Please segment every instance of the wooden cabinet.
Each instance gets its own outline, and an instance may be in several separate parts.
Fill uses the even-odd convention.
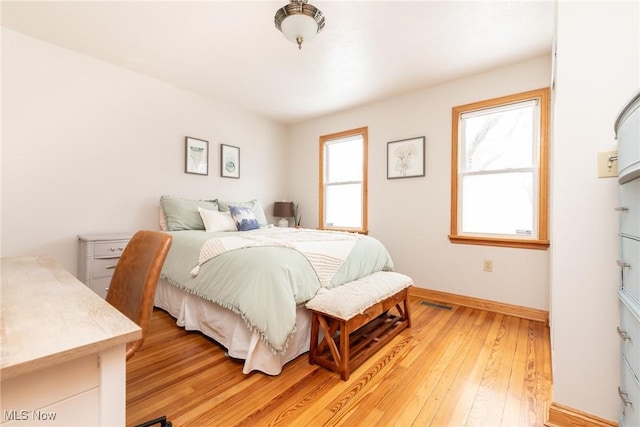
[[[131,238],[131,234],[125,233],[120,233],[116,234],[87,234],[78,236],[78,272],[77,277],[90,288],[103,298],[106,298],[107,291],[116,265],[124,249]]]
[[[619,426],[640,426],[640,91],[625,106],[616,120],[615,129],[618,142],[619,192],[619,249],[618,262],[621,272],[618,292],[620,312],[619,323],[617,330],[620,340],[621,373],[618,391],[620,399]]]

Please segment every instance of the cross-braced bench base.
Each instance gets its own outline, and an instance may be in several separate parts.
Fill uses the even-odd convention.
[[[403,330],[411,325],[408,297],[408,289],[409,284],[402,289],[378,302],[373,303],[361,313],[356,314],[346,319],[328,313],[318,307],[310,308],[312,312],[311,337],[309,359],[310,364],[316,364],[340,374],[342,380],[348,380],[351,372]],[[319,330],[322,329],[324,336],[319,343]]]

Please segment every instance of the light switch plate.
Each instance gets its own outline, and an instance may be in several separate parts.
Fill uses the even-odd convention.
[[[597,166],[598,164],[598,178],[614,177],[618,177],[618,170],[617,151],[611,151],[607,152],[599,152],[598,155]]]

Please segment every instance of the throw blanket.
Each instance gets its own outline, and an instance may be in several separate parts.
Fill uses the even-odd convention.
[[[384,246],[377,240],[369,236],[311,230],[285,229],[272,228],[264,230],[209,233],[197,230],[169,232],[173,237],[173,242],[160,276],[180,289],[226,308],[241,316],[249,329],[257,333],[276,355],[284,352],[291,337],[296,332],[296,310],[316,295],[321,286],[320,274],[325,282],[338,263],[342,263],[325,287],[329,289],[382,270],[393,270],[393,261]],[[212,246],[223,245],[222,252],[201,263],[201,253],[219,249],[203,249],[212,238],[218,239]],[[288,239],[277,244],[272,243],[277,236],[289,233]],[[316,254],[316,260],[311,261],[304,256],[300,250]],[[338,238],[336,249],[329,249],[329,240]],[[319,266],[322,259],[333,267]],[[199,268],[195,277],[191,272],[197,264]],[[327,261],[327,257],[340,259],[334,263]],[[315,236],[315,241],[306,242],[310,236]],[[352,246],[346,257],[347,246]]]
[[[327,288],[335,274],[339,270],[357,242],[361,238],[359,234],[340,232],[322,232],[314,230],[298,230],[287,228],[283,229],[267,229],[230,237],[216,237],[206,241],[201,250],[197,266],[191,272],[192,276],[197,276],[202,265],[208,261],[228,251],[260,246],[282,246],[292,248],[302,253],[310,263],[315,272],[322,288]]]

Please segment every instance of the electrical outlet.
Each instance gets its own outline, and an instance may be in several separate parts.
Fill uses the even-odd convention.
[[[483,270],[486,272],[492,272],[493,264],[492,265],[492,260],[483,260]]]
[[[618,177],[618,170],[617,151],[610,151],[608,152],[602,152],[598,153],[598,158],[597,162],[598,170],[598,178],[614,177]]]

